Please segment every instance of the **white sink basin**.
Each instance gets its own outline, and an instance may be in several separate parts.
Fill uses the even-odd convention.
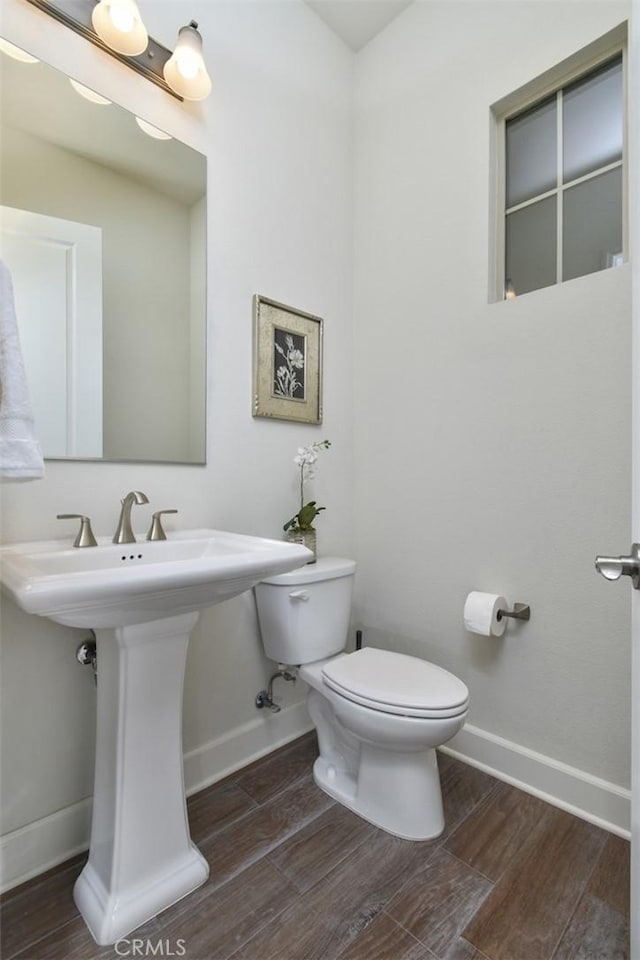
[[[167,541],[115,545],[104,539],[96,547],[74,548],[61,541],[28,543],[0,548],[0,579],[5,590],[26,611],[69,626],[95,628],[97,651],[97,726],[94,795],[89,859],[74,887],[75,902],[98,944],[112,944],[203,883],[208,875],[208,864],[191,841],[184,797],[182,742],[182,690],[188,643],[200,609],[242,593],[266,577],[291,570],[308,562],[311,553],[300,545],[213,530],[202,529],[171,535]],[[210,677],[212,697],[218,683],[230,683],[232,678]]]
[[[202,608],[240,594],[267,577],[293,569],[306,563],[311,554],[301,545],[208,529],[199,529],[173,534],[165,541],[116,545],[100,537],[97,547],[72,548],[67,541],[48,541],[20,544],[0,549],[0,578],[5,589],[23,610],[72,627],[115,627],[151,621]]]

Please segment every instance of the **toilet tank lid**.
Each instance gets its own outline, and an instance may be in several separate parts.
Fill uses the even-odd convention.
[[[265,579],[262,583],[286,586],[330,580],[353,575],[357,566],[354,560],[335,557],[321,557],[314,563],[305,565],[283,574]]]

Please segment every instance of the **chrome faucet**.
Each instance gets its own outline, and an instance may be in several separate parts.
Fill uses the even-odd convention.
[[[132,491],[125,496],[121,501],[122,506],[117,528],[113,538],[113,543],[135,543],[136,539],[131,526],[131,510],[134,503],[139,505],[144,504],[149,502],[147,496],[143,493],[139,491]]]

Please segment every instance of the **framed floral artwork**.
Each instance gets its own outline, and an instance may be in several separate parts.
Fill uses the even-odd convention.
[[[323,319],[256,294],[254,300],[253,375],[253,416],[316,424],[322,423],[322,367]]]

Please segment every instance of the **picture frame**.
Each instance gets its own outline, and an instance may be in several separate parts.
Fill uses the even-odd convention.
[[[257,294],[253,297],[253,416],[312,424],[322,424],[322,387],[323,323],[322,318]]]

